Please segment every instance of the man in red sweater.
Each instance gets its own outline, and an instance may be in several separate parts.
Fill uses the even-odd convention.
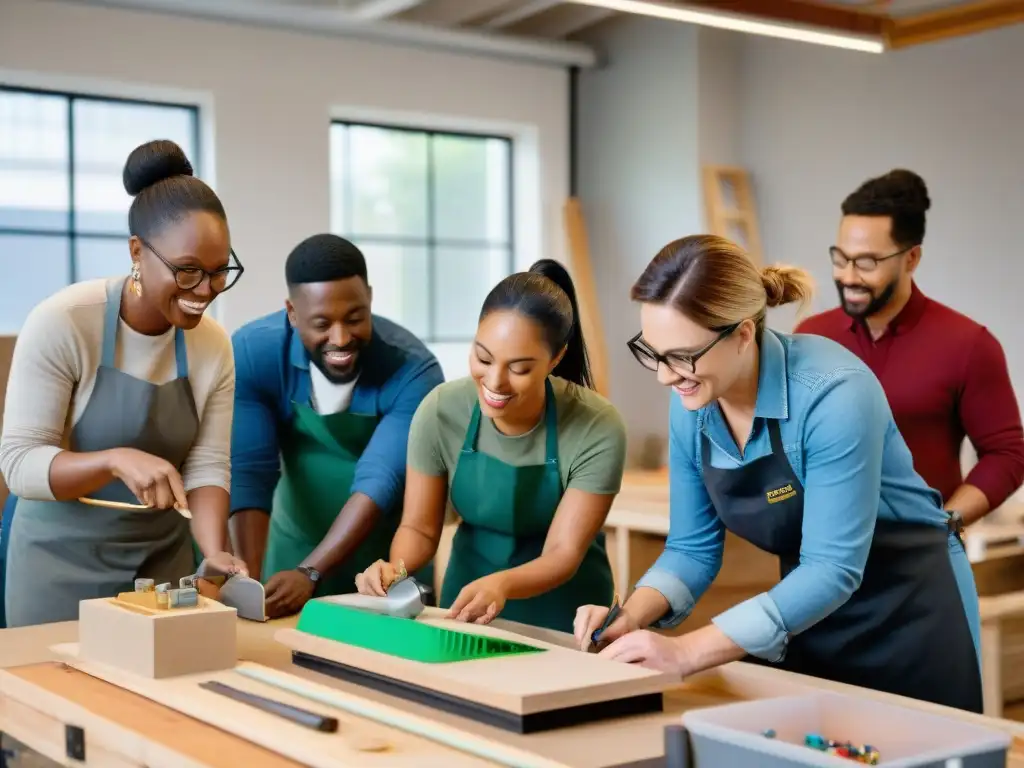
[[[841,343],[860,357],[882,382],[897,424],[912,453],[916,469],[926,482],[941,493],[946,509],[959,513],[967,525],[997,507],[1024,483],[1024,437],[1018,405],[1001,345],[986,328],[952,309],[923,295],[912,279],[921,259],[929,197],[924,181],[914,172],[898,169],[864,183],[844,200],[837,244],[829,250],[841,306],[809,318],[798,325],[796,332],[822,335]],[[978,462],[965,479],[961,473],[960,450],[966,435],[978,454]]]

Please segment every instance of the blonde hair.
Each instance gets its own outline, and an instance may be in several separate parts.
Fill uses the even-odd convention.
[[[720,329],[751,318],[762,330],[767,308],[798,302],[803,310],[813,294],[813,280],[805,270],[787,265],[773,265],[759,269],[740,246],[725,238],[713,235],[693,235],[670,242],[652,260],[631,289],[632,300],[648,303],[670,304],[695,322],[709,329]]]

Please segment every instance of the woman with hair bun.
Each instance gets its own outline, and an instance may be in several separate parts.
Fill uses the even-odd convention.
[[[18,500],[10,531],[6,584],[7,624],[12,627],[77,619],[79,601],[132,590],[135,577],[173,583],[196,570],[194,543],[215,569],[245,573],[245,564],[228,553],[229,457],[235,371],[230,340],[223,328],[204,314],[212,301],[235,283],[243,269],[232,252],[225,210],[215,193],[197,177],[182,150],[171,141],[153,141],[137,147],[128,157],[123,172],[124,189],[134,198],[128,214],[130,275],[71,284],[35,307],[24,322],[13,353],[0,442],[0,471]]]
[[[894,422],[881,385],[864,363],[839,344],[821,337],[778,333],[765,327],[766,308],[809,299],[811,282],[802,270],[777,266],[758,269],[741,249],[719,236],[692,236],[670,243],[654,258],[632,288],[632,298],[641,304],[641,331],[628,344],[636,359],[675,392],[670,405],[670,529],[664,552],[638,584],[618,617],[598,639],[604,656],[687,675],[734,660],[746,659],[800,673],[981,713],[980,651],[968,619],[977,616],[977,593],[970,576],[958,583],[957,570],[967,562],[962,546],[950,547],[949,539],[958,535],[936,494],[914,470],[911,455]],[[640,628],[676,626],[685,619],[719,572],[726,529],[780,559],[780,584],[718,615],[710,625],[672,639]],[[576,639],[585,648],[608,612],[599,604],[580,607],[576,619]]]
[[[613,579],[601,529],[622,480],[626,445],[625,426],[616,408],[594,391],[573,284],[566,270],[554,260],[541,260],[528,271],[507,276],[485,298],[470,356],[470,376],[437,386],[419,405],[410,428],[404,514],[391,546],[389,562],[377,561],[355,579],[360,593],[382,595],[397,578],[420,568],[432,559],[439,545],[448,499],[460,518],[438,603],[456,620],[486,624],[496,617],[569,632],[577,605],[590,602],[608,604],[613,596]]]

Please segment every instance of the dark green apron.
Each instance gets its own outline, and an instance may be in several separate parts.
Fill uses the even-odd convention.
[[[267,548],[262,570],[265,582],[277,572],[296,568],[320,544],[350,496],[356,467],[378,424],[379,417],[346,412],[322,415],[307,405],[294,403],[294,415],[291,426],[281,445],[282,474],[274,495]],[[355,576],[376,560],[388,558],[391,542],[400,520],[400,511],[389,511],[380,517],[368,536],[350,556],[322,578],[315,592],[316,596],[355,592]]]
[[[545,463],[537,465],[513,466],[477,450],[481,413],[476,402],[451,485],[451,501],[462,520],[455,535],[442,589],[441,607],[450,607],[463,587],[481,577],[522,565],[540,556],[549,529],[563,494],[558,457],[557,409],[553,389],[549,379],[546,383],[545,425],[546,449]],[[603,531],[589,545],[580,567],[569,581],[545,594],[523,600],[509,600],[499,616],[503,619],[571,633],[577,607],[587,604],[609,605],[615,589]]]

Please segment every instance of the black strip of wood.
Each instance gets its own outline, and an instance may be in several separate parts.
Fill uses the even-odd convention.
[[[663,697],[661,693],[647,694],[521,715],[485,705],[460,697],[443,693],[299,651],[292,651],[292,661],[298,666],[431,708],[515,733],[527,734],[635,715],[663,712]]]

